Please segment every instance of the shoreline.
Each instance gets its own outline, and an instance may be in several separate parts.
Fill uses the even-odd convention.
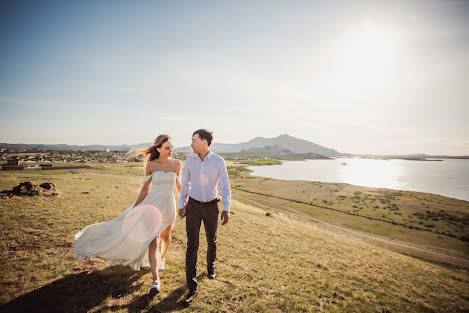
[[[420,191],[412,189],[399,189],[382,186],[373,186],[359,185],[351,183],[345,182],[323,181],[318,180],[296,179],[274,178],[276,177],[263,176],[253,175],[251,172],[250,175],[257,177],[263,178],[267,178],[285,181],[290,181],[315,182],[325,184],[345,184],[357,187],[366,188],[389,189],[387,190],[399,191],[412,192],[430,194],[436,196],[440,196],[451,199],[462,201],[469,202],[469,198],[467,199],[459,198],[452,196],[441,194],[425,191]],[[241,166],[245,167],[248,171],[254,172],[253,170],[247,167],[256,166],[279,165],[283,165],[283,161],[279,164],[252,164],[252,165],[244,163],[238,163],[234,162],[231,166]],[[429,161],[434,161],[432,160],[426,160]]]
[[[448,199],[466,202],[469,204],[469,200],[456,198],[444,195],[428,192],[412,190],[402,189],[397,189],[385,187],[379,187],[359,185],[349,183],[341,182],[332,182],[318,181],[295,179],[280,179],[271,177],[261,176],[257,176],[252,174],[248,174],[253,177],[262,178],[267,178],[281,181],[292,182],[307,182],[336,185],[342,185],[340,184],[352,186],[358,188],[365,188],[384,189],[396,192],[410,192],[414,193],[427,194],[432,196],[436,196],[443,197]]]
[[[465,227],[469,222],[469,201],[425,192],[402,190],[388,188],[360,186],[347,183],[317,182],[302,180],[284,180],[253,175],[251,170],[244,164],[237,164],[231,167],[230,177],[234,194],[247,200],[257,202],[272,208],[288,208],[287,212],[293,212],[337,226],[386,238],[426,249],[435,249],[458,255],[465,258],[469,257],[469,249],[467,245],[469,234]]]

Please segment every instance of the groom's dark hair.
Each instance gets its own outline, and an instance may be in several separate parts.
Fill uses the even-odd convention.
[[[210,131],[206,129],[198,129],[200,130],[196,130],[193,134],[193,137],[195,134],[199,134],[198,135],[201,140],[206,140],[208,144],[208,146],[210,146],[213,139],[213,132]]]

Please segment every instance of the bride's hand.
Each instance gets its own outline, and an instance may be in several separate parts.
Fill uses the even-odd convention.
[[[186,215],[186,209],[188,202],[189,201],[185,201],[184,204],[184,208],[180,209],[179,210],[179,215],[182,220]]]
[[[182,220],[186,215],[185,212],[185,208],[181,208],[183,209],[179,209],[179,215]]]
[[[184,206],[182,209],[179,209],[179,215],[182,220],[186,215],[186,208],[188,203],[189,202],[185,201]]]

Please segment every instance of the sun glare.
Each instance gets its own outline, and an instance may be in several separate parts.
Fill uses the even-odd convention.
[[[340,45],[343,49],[340,49],[338,58],[339,72],[341,78],[346,80],[346,83],[352,83],[352,85],[363,85],[368,87],[377,86],[382,83],[386,83],[391,78],[393,67],[397,58],[398,36],[397,32],[388,27],[368,21],[351,30],[342,41]]]

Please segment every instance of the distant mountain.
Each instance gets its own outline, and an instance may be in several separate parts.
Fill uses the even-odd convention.
[[[235,144],[213,143],[211,146],[211,150],[217,153],[235,153],[266,154],[264,155],[274,154],[278,155],[285,154],[299,154],[312,153],[318,156],[333,157],[341,157],[356,156],[368,158],[375,158],[379,157],[388,158],[400,158],[423,159],[428,158],[451,159],[469,159],[468,155],[455,156],[439,155],[418,154],[398,155],[351,154],[341,153],[335,150],[318,145],[312,142],[285,134],[272,138],[257,137],[249,141]],[[22,144],[0,143],[0,149],[31,150],[43,151],[68,150],[87,150],[104,151],[108,149],[111,151],[128,151],[132,149],[140,149],[148,147],[153,143],[143,143],[132,145],[88,145],[84,146],[61,144]],[[174,150],[177,152],[193,152],[190,146],[179,147]]]
[[[284,147],[277,145],[273,145],[275,146],[270,146],[258,147],[246,149],[241,150],[240,153],[251,154],[271,155],[280,154],[293,154],[294,152],[288,149],[282,148]]]
[[[312,153],[328,157],[342,156],[346,155],[335,151],[337,150],[327,148],[305,140],[299,139],[286,134],[273,138],[257,137],[249,141],[236,144],[215,143],[211,145],[211,150],[217,153],[230,153],[283,154],[306,153]],[[35,149],[39,151],[50,150],[91,150],[104,151],[108,149],[112,151],[127,151],[131,149],[138,149],[151,146],[151,143],[145,143],[134,145],[88,145],[84,146],[61,144],[54,144],[50,145],[44,144],[16,144],[0,143],[0,148],[15,149],[20,150],[25,149],[30,150]],[[190,146],[179,147],[174,150],[177,152],[193,152]]]
[[[294,137],[287,134],[285,134],[273,138],[257,137],[249,141],[236,144],[212,143],[211,150],[217,153],[242,153],[248,151],[253,148],[263,148],[267,146],[272,147],[278,147],[275,149],[288,150],[292,153],[312,153],[328,157],[343,156],[345,155],[333,149],[330,149],[305,140]],[[180,148],[176,148],[176,151],[187,152],[193,151],[190,147],[184,147]]]

